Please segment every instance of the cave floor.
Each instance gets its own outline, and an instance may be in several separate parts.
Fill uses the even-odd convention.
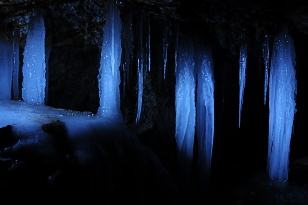
[[[213,184],[211,184],[209,189],[206,193],[202,193],[192,190],[182,202],[185,204],[205,204],[214,205],[218,204],[239,205],[308,205],[308,157],[305,157],[290,163],[290,170],[288,182],[284,184],[279,184],[272,181],[268,180],[266,172],[256,172],[249,176],[240,177],[244,171],[229,173],[228,175],[222,174],[217,175],[219,179]],[[39,173],[38,170],[28,168],[25,170],[11,172],[7,170],[9,162],[4,159],[0,159],[0,194],[2,194],[14,204],[15,201],[22,202],[33,201],[33,198],[38,198],[42,197],[45,199],[39,200],[34,200],[46,204],[46,200],[53,198],[52,203],[56,202],[66,196],[74,197],[74,194],[69,194],[71,187],[65,187],[69,190],[63,194],[59,198],[54,190],[50,189],[49,184],[41,177],[45,177],[46,173]],[[93,114],[86,112],[78,112],[67,110],[51,108],[46,106],[38,107],[25,105],[23,102],[15,101],[1,101],[0,106],[0,128],[9,125],[18,125],[15,132],[19,132],[22,128],[29,135],[37,129],[26,129],[30,125],[41,126],[42,124],[64,118],[71,119],[80,119],[84,121],[95,118]],[[68,202],[77,202],[78,200],[67,199]],[[78,175],[76,179],[78,182]]]

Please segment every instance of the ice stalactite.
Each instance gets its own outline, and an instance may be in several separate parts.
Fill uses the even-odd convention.
[[[146,18],[146,23],[147,27],[146,30],[146,62],[147,60],[146,64],[147,70],[150,71],[151,69],[151,30],[150,17],[148,14]]]
[[[288,178],[289,155],[290,149],[290,144],[292,133],[294,116],[296,111],[296,104],[295,100],[297,89],[297,84],[295,68],[295,51],[293,43],[293,39],[289,35],[287,29],[284,29],[274,40],[272,51],[270,71],[269,82],[269,123],[268,146],[268,171],[270,179],[280,182],[286,182]]]
[[[195,63],[196,65],[195,69],[196,71],[197,86],[196,103],[196,132],[198,140],[198,171],[199,175],[198,179],[200,188],[205,187],[208,185],[211,167],[213,145],[214,133],[214,85],[213,62],[211,53],[209,49],[201,48],[196,53]]]
[[[144,21],[143,17],[139,22],[137,26],[137,50],[137,77],[138,81],[137,86],[137,106],[136,123],[139,123],[142,109],[143,97],[143,81],[144,76],[143,72],[144,66],[144,58],[143,39],[143,19]]]
[[[163,53],[163,76],[164,80],[166,78],[167,66],[168,56],[169,40],[169,25],[168,23],[170,22],[164,22],[165,26],[164,24],[163,33],[163,47],[162,45],[163,50],[162,55]]]
[[[175,133],[177,145],[179,165],[179,170],[182,182],[184,187],[187,186],[190,179],[191,169],[193,154],[194,139],[195,129],[195,118],[196,114],[195,103],[195,87],[194,64],[194,52],[192,42],[184,36],[179,41],[178,58],[176,72],[175,99],[176,123],[176,128]]]
[[[264,67],[264,105],[266,105],[267,98],[268,82],[268,76],[270,57],[269,40],[268,36],[265,36],[265,41],[263,45],[263,51]]]
[[[98,78],[99,86],[100,107],[98,109],[98,114],[102,115],[103,117],[107,117],[119,120],[121,120],[122,116],[120,108],[120,93],[119,89],[120,83],[120,67],[122,47],[121,46],[121,32],[122,26],[120,16],[120,12],[113,0],[110,0],[107,4],[106,22],[103,28],[103,42],[101,52],[101,58]]]
[[[247,47],[246,43],[243,42],[241,45],[240,50],[239,68],[239,128],[241,124],[241,122],[242,104],[243,104],[244,92],[246,80],[246,72],[247,54]]]
[[[23,71],[23,78],[22,97],[25,102],[29,104],[37,105],[41,105],[45,104],[46,77],[45,48],[45,30],[44,19],[40,13],[35,13],[31,18],[29,26],[26,40],[26,44],[24,49],[23,64],[22,73]]]
[[[17,30],[13,32],[13,43],[12,47],[13,51],[13,68],[12,85],[12,99],[15,100],[19,100],[19,88],[20,90],[19,81],[19,70],[20,72],[19,65],[19,46],[20,42],[19,35],[19,30],[18,32]]]
[[[11,89],[12,81],[13,63],[12,44],[8,40],[2,39],[0,37],[0,84],[1,82],[0,89],[0,99],[7,99],[7,100],[11,99]]]
[[[124,45],[122,49],[123,49],[123,56],[122,54],[123,63],[121,64],[122,68],[123,75],[122,82],[122,97],[126,97],[126,90],[128,86],[129,88],[130,78],[131,60],[133,57],[133,44],[134,40],[133,35],[132,13],[132,11],[130,11],[123,17],[122,24],[122,44]]]

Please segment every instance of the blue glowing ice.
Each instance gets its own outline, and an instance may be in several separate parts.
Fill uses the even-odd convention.
[[[242,43],[240,49],[240,53],[239,66],[239,85],[240,89],[239,94],[240,92],[239,99],[239,126],[240,128],[241,120],[241,116],[242,108],[244,93],[245,86],[246,80],[246,71],[247,53],[247,47],[246,43]]]
[[[121,54],[122,50],[121,45],[121,26],[120,12],[113,0],[109,0],[107,7],[106,21],[103,30],[103,43],[101,53],[101,59],[98,78],[99,86],[100,107],[98,109],[98,113],[104,117],[112,117],[116,119],[122,119],[122,115],[120,109],[120,93],[119,89],[120,83],[120,70]]]
[[[147,23],[147,29],[146,33],[147,31],[146,40],[146,48],[147,64],[147,70],[150,71],[151,69],[151,35],[150,22],[150,18],[148,15],[146,19]]]
[[[123,17],[122,28],[122,40],[124,45],[122,59],[123,57],[122,69],[123,73],[122,84],[122,97],[126,97],[126,89],[130,82],[130,75],[131,59],[133,48],[133,32],[132,15],[132,11],[130,11],[126,13],[127,14]]]
[[[142,18],[139,23],[138,26],[138,38],[139,36],[137,43],[137,77],[138,81],[137,86],[138,84],[137,91],[137,106],[136,123],[139,123],[140,118],[142,109],[143,97],[143,81],[144,73],[143,75],[144,63],[144,58],[143,39],[143,21],[144,19]]]
[[[276,180],[279,182],[286,182],[288,178],[288,170],[289,160],[290,142],[292,134],[293,123],[296,103],[295,100],[297,88],[296,73],[294,68],[295,64],[295,52],[293,43],[293,39],[289,36],[287,28],[278,35],[274,40],[271,59],[269,86],[269,123],[268,146],[268,168],[269,176],[272,180]]]
[[[46,73],[45,50],[45,29],[44,20],[41,14],[36,14],[32,16],[29,26],[29,29],[27,35],[26,44],[24,49],[23,66],[22,70],[23,74],[23,80],[22,97],[25,102],[29,104],[38,105],[43,105],[45,102],[45,96],[46,78],[45,73]]]
[[[195,59],[196,67],[197,82],[196,109],[196,130],[198,141],[198,160],[199,184],[204,187],[208,184],[208,180],[210,173],[211,168],[212,154],[214,134],[214,85],[213,66],[213,62],[211,52],[207,49],[201,48],[203,49],[198,50],[197,55]]]
[[[17,30],[13,32],[13,43],[12,47],[13,51],[13,68],[12,85],[12,99],[17,100],[19,100],[19,88],[20,90],[19,81],[19,70],[20,72],[19,65],[19,45],[20,41],[19,36],[19,30],[18,32]]]
[[[191,41],[183,39],[179,39],[178,59],[176,71],[175,99],[176,119],[176,128],[175,133],[179,158],[179,169],[182,174],[181,174],[184,185],[189,181],[191,165],[192,165],[193,151],[195,128],[195,118],[196,114],[195,103],[195,88],[194,63],[194,52],[193,47]]]
[[[163,53],[162,51],[163,57],[163,77],[165,80],[166,76],[167,68],[168,52],[169,42],[168,44],[169,40],[169,27],[168,22],[165,22],[166,25],[164,26],[163,35]]]
[[[0,38],[0,83],[1,81],[0,90],[0,99],[11,99],[11,91],[13,63],[12,44],[8,41]]]
[[[263,56],[265,68],[264,69],[264,106],[266,103],[267,98],[268,82],[268,78],[269,62],[270,53],[269,44],[269,39],[267,35],[264,43],[263,46]]]

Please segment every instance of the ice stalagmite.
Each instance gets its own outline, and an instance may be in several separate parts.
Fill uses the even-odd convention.
[[[0,38],[0,99],[11,99],[11,91],[12,77],[13,63],[12,44],[8,41]]]
[[[25,102],[29,104],[38,105],[43,105],[45,102],[46,73],[45,52],[45,29],[44,20],[41,14],[37,13],[31,17],[24,50],[23,63],[22,71],[23,75],[22,93],[22,97]]]
[[[121,54],[122,50],[121,45],[121,25],[120,12],[113,0],[109,0],[107,7],[106,20],[103,30],[103,43],[101,51],[101,58],[98,78],[99,86],[100,107],[98,109],[98,114],[102,115],[103,117],[107,117],[115,119],[122,119],[122,115],[120,109],[120,93],[119,89],[120,81],[120,72],[119,68],[121,60]]]
[[[200,187],[204,187],[207,186],[210,173],[212,157],[213,142],[214,134],[214,85],[213,66],[213,62],[211,54],[208,50],[203,48],[203,49],[198,50],[197,55],[195,59],[196,69],[197,88],[196,101],[196,130],[198,141],[198,166],[199,180]]]
[[[178,58],[176,72],[175,98],[176,120],[176,128],[175,133],[177,145],[179,165],[179,170],[184,187],[189,182],[191,173],[190,171],[192,163],[195,128],[195,118],[196,114],[195,107],[195,87],[194,64],[194,53],[192,43],[184,37],[181,39],[179,39],[179,43]]]
[[[240,52],[239,69],[239,89],[240,87],[239,96],[239,126],[240,128],[241,120],[241,116],[242,108],[244,93],[245,86],[246,80],[246,71],[247,53],[247,47],[246,43],[242,43],[240,48]]]
[[[288,178],[288,173],[289,155],[293,124],[296,103],[295,100],[297,88],[296,73],[294,68],[295,64],[295,52],[292,38],[289,35],[287,29],[286,29],[278,35],[274,40],[271,59],[269,86],[269,123],[268,146],[268,170],[270,179],[280,182],[286,182]]]

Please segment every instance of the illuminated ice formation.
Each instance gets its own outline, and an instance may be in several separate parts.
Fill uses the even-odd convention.
[[[113,0],[109,0],[107,7],[106,20],[103,30],[103,43],[101,53],[101,59],[98,78],[99,88],[100,106],[97,113],[105,117],[112,117],[118,119],[122,119],[122,115],[120,109],[120,92],[119,88],[120,82],[120,72],[119,68],[121,60],[121,54],[122,50],[121,45],[121,25],[120,12]]]
[[[285,182],[288,178],[288,168],[289,160],[290,142],[292,134],[294,115],[296,111],[295,106],[296,106],[295,99],[297,88],[297,83],[295,75],[295,52],[292,38],[289,35],[286,29],[275,38],[272,51],[270,72],[269,87],[269,112],[268,157],[268,168],[269,176],[272,180],[276,180],[279,182]]]
[[[11,89],[12,81],[13,59],[12,48],[11,43],[0,38],[0,83],[1,81],[0,90],[0,99],[11,99]]]
[[[179,164],[179,171],[182,172],[181,175],[184,185],[188,183],[190,175],[190,171],[192,163],[195,128],[195,118],[196,114],[195,103],[195,88],[194,63],[194,55],[193,47],[190,41],[184,39],[180,39],[179,42],[178,59],[176,71],[175,99],[176,123],[176,128],[175,133],[177,145]]]
[[[268,36],[267,35],[264,43],[263,46],[263,51],[264,67],[265,65],[264,72],[264,105],[266,105],[267,98],[268,82],[268,76],[269,64],[270,60],[269,59],[270,55],[269,42]]]
[[[198,169],[199,177],[198,179],[200,186],[205,187],[208,183],[211,168],[212,154],[214,134],[214,87],[213,64],[212,57],[210,52],[206,49],[201,48],[197,53],[199,55],[195,58],[196,70],[197,87],[196,102],[196,130],[198,141]]]
[[[45,31],[44,18],[39,14],[35,14],[31,19],[27,35],[26,44],[24,49],[23,64],[22,73],[23,71],[22,97],[25,102],[29,104],[38,105],[43,105],[45,102],[46,73],[45,52]]]
[[[241,121],[242,103],[243,105],[244,92],[246,80],[246,71],[247,53],[247,45],[244,43],[243,42],[240,48],[240,52],[239,67],[239,87],[240,89],[239,94],[240,92],[239,99],[239,126],[240,128]]]
[[[137,35],[138,35],[137,48],[137,77],[138,81],[137,86],[138,84],[137,91],[137,106],[136,123],[139,123],[140,118],[142,109],[143,97],[143,80],[144,76],[143,72],[144,66],[144,58],[143,39],[143,19],[144,21],[143,17],[139,22],[138,26],[138,30]]]

